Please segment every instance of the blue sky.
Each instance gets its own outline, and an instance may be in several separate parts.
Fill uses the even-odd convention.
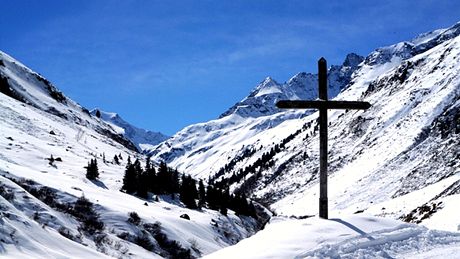
[[[375,48],[410,39],[423,32],[450,26],[460,20],[460,1],[427,0],[413,1],[154,1],[127,1],[104,0],[96,1],[70,0],[62,1],[14,0],[0,0],[0,50],[4,51],[46,77],[67,95],[87,108],[99,107],[104,110],[117,112],[128,121],[140,127],[171,134],[190,124],[213,119],[244,97],[261,81],[269,75],[279,82],[284,82],[299,71],[314,72],[316,68],[316,60],[322,56],[326,57],[329,64],[340,64],[347,53],[354,52],[365,56]]]

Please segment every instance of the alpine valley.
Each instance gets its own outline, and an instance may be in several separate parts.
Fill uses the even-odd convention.
[[[423,34],[411,40],[376,49],[365,57],[352,53],[347,55],[342,64],[330,66],[328,72],[328,97],[337,100],[357,100],[370,102],[372,106],[367,111],[329,110],[329,220],[318,219],[318,170],[319,166],[318,113],[313,110],[279,110],[274,104],[280,100],[313,100],[317,98],[318,74],[301,72],[281,84],[268,76],[242,100],[213,120],[188,126],[170,137],[130,125],[116,114],[95,109],[90,111],[67,97],[45,78],[4,53],[0,52],[0,247],[0,254],[13,258],[157,258],[189,258],[205,256],[212,258],[333,258],[458,257],[460,253],[460,220],[458,209],[460,198],[460,22],[451,27]],[[204,203],[200,208],[187,208],[177,193],[167,194],[150,193],[144,198],[122,191],[127,158],[146,164],[149,158],[155,168],[164,164],[218,190],[228,191],[231,197],[242,197],[255,207],[256,213],[248,215],[230,208],[227,212]],[[95,158],[99,167],[99,179],[87,180],[84,167]],[[82,199],[88,212],[95,217],[80,216]],[[87,229],[89,223],[102,225],[95,229]]]

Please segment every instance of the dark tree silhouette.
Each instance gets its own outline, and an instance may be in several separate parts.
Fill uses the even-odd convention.
[[[198,208],[195,200],[198,198],[198,192],[196,188],[196,181],[190,176],[188,176],[182,175],[181,183],[179,192],[180,198],[180,199],[184,204],[187,208],[194,209]]]
[[[157,193],[158,187],[158,185],[156,177],[156,171],[154,167],[153,168],[150,161],[150,157],[148,157],[146,163],[145,169],[146,177],[146,181],[148,185],[148,191],[152,192],[153,193]]]
[[[118,165],[120,164],[120,163],[119,159],[117,155],[115,155],[113,159],[114,163]]]
[[[131,162],[130,156],[129,158],[128,156],[128,161],[126,167],[125,174],[123,179],[123,183],[122,190],[125,190],[127,194],[132,194],[136,191],[137,187],[137,175],[135,167]]]
[[[199,183],[198,192],[198,197],[199,201],[198,203],[198,207],[204,207],[206,204],[206,190],[202,180],[200,179]]]
[[[94,180],[99,177],[99,173],[98,168],[97,161],[95,158],[93,160],[92,158],[86,167],[85,166],[86,170],[86,178],[90,180]]]

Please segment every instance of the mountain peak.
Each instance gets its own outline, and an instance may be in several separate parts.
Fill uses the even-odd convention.
[[[266,87],[270,87],[274,85],[278,85],[280,84],[271,77],[269,76],[267,77],[259,84],[260,88]]]
[[[364,59],[365,58],[355,53],[348,53],[342,65],[348,67],[357,67]]]
[[[286,82],[281,84],[276,81],[271,77],[267,77],[258,84],[248,96],[241,101],[237,103],[218,118],[221,118],[235,113],[243,117],[257,117],[269,115],[281,112],[274,104],[279,100],[288,100],[311,99],[317,98],[317,74],[302,72],[298,72]],[[328,78],[329,82],[329,97],[333,98],[343,89],[348,85],[352,74],[357,68],[364,58],[354,53],[351,53],[346,56],[342,66],[338,65],[332,66],[329,70]]]

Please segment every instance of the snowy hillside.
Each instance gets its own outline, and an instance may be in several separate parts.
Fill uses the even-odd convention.
[[[329,111],[329,186],[330,209],[338,215],[364,211],[377,215],[400,219],[446,230],[457,231],[460,221],[455,211],[459,199],[460,147],[460,100],[460,22],[450,28],[423,34],[411,40],[380,48],[369,54],[351,75],[349,83],[336,98],[342,100],[366,100],[373,106],[367,111]],[[272,207],[277,213],[285,215],[316,215],[318,205],[318,137],[317,114],[310,111],[277,111],[272,104],[280,95],[287,99],[297,99],[284,86],[268,78],[257,87],[248,97],[225,113],[219,119],[189,126],[155,148],[151,152],[157,160],[165,160],[181,170],[185,170],[196,176],[230,186],[232,192],[249,194]],[[252,106],[244,105],[267,95],[276,97],[265,99],[268,105],[261,108],[262,113],[252,113]],[[311,75],[304,78],[313,83],[307,90],[316,93],[315,79]],[[398,206],[388,206],[392,201],[397,201]],[[332,67],[329,72],[330,88],[331,84]],[[250,104],[263,106],[263,101]]]
[[[89,111],[72,100],[68,98],[45,78],[37,73],[31,70],[19,62],[8,55],[0,51],[0,92],[21,102],[39,109],[68,121],[68,123],[72,123],[93,129],[99,133],[104,135],[120,143],[129,149],[136,150],[136,147],[129,141],[121,135],[116,132],[108,125],[90,116]]]
[[[133,143],[135,144],[139,151],[151,148],[159,143],[164,141],[169,138],[169,137],[159,132],[154,132],[136,127],[127,122],[116,113],[107,112],[97,109],[90,110],[90,114],[94,116],[99,115],[101,119],[109,124],[114,128],[116,132],[123,135]]]
[[[254,233],[257,228],[255,220],[244,216],[238,216],[231,210],[226,217],[217,211],[204,208],[200,210],[187,209],[176,196],[164,195],[142,199],[120,192],[127,158],[144,160],[133,145],[108,124],[92,115],[83,108],[65,96],[45,79],[2,52],[0,58],[1,85],[0,102],[0,255],[15,258],[102,258],[106,256],[121,258],[143,258],[168,257],[178,255],[196,257],[218,250],[232,244]],[[90,159],[97,159],[100,178],[90,181],[84,176]],[[190,219],[183,219],[182,214],[187,214]],[[114,161],[116,155],[120,165]],[[132,216],[134,211],[139,218]]]

